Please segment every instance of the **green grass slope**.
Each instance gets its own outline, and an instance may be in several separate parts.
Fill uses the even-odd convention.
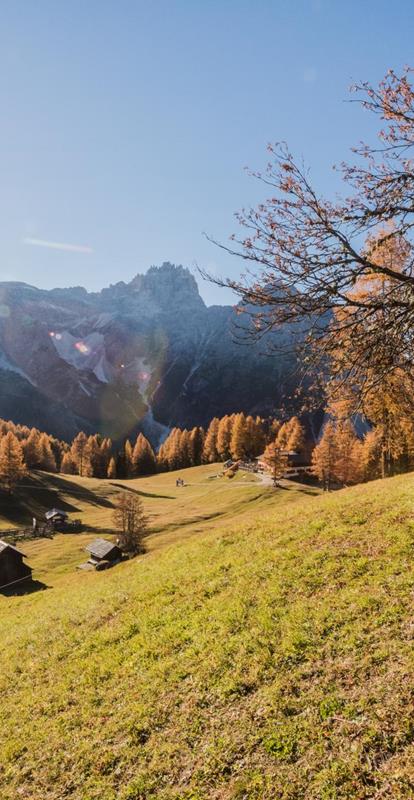
[[[317,800],[414,797],[413,759],[414,755],[414,568],[414,477],[404,476],[319,497],[297,496],[294,502],[268,507],[267,516],[231,524],[230,518],[200,536],[177,542],[105,573],[81,574],[55,584],[54,589],[20,597],[0,598],[0,795],[3,800],[154,800]]]
[[[149,520],[149,534],[145,544],[147,551],[153,552],[173,543],[219,527],[226,521],[256,519],[275,506],[289,505],[300,497],[318,494],[318,489],[287,481],[284,490],[276,492],[264,485],[253,475],[241,472],[232,480],[217,477],[222,465],[213,464],[141,479],[122,481],[101,480],[35,472],[25,479],[11,498],[6,494],[0,494],[0,538],[4,530],[31,524],[33,516],[43,520],[45,511],[53,507],[63,508],[72,519],[80,518],[85,527],[85,533],[57,535],[52,540],[44,539],[24,542],[21,547],[34,571],[34,577],[49,586],[54,586],[57,578],[67,574],[73,575],[76,565],[85,560],[84,546],[98,535],[112,536],[113,530],[113,510],[118,494],[123,491],[133,492],[140,497]],[[185,478],[186,487],[175,487],[177,476]]]

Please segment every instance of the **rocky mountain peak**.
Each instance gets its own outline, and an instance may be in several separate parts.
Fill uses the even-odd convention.
[[[144,276],[137,275],[129,285],[138,291],[144,301],[158,306],[160,310],[166,311],[181,305],[193,307],[205,308],[205,304],[199,293],[197,282],[189,270],[181,265],[175,265],[169,262],[165,262],[160,266],[152,266]]]

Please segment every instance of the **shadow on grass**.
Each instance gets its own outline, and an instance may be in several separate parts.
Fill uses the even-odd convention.
[[[152,498],[169,499],[173,500],[177,497],[163,494],[159,494],[147,492],[130,487],[130,486],[119,483],[111,482],[111,486],[121,489],[121,490],[131,492],[139,496],[147,497]]]
[[[79,497],[83,501],[91,505],[113,508],[113,503],[108,498],[98,495],[84,486],[72,482],[61,477],[61,475],[48,475],[48,484],[53,486],[57,490],[75,498]],[[78,511],[78,508],[67,503],[65,508],[65,505],[61,506],[62,510],[69,510]],[[59,501],[59,503],[63,502],[65,504],[65,501]]]
[[[91,506],[113,508],[113,503],[107,498],[96,494],[84,486],[72,482],[58,475],[34,473],[25,477],[12,494],[0,491],[0,515],[10,521],[10,525],[19,527],[31,525],[33,516],[42,520],[46,511],[54,507],[58,507],[67,513],[80,512],[79,501]]]
[[[0,589],[0,594],[6,597],[19,596],[30,594],[50,588],[47,585],[40,581],[31,579],[27,579],[13,585]]]

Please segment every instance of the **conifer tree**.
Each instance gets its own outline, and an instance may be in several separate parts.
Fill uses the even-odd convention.
[[[107,475],[109,464],[111,458],[112,448],[112,441],[108,438],[104,438],[100,446],[99,462],[99,466],[98,477],[106,477]]]
[[[244,459],[247,457],[248,447],[248,435],[246,419],[244,413],[238,413],[235,417],[232,429],[232,432],[230,444],[230,448],[232,459],[236,461]]]
[[[179,428],[173,429],[169,442],[168,457],[169,470],[176,470],[182,468],[183,464],[183,454],[181,446],[182,432]]]
[[[290,435],[291,431],[291,427],[289,424],[289,420],[280,425],[276,438],[276,446],[282,450],[287,450],[288,442]]]
[[[314,473],[322,483],[324,490],[329,491],[335,478],[335,461],[336,439],[335,428],[332,422],[328,421],[324,427],[321,439],[314,449],[312,455],[312,464]]]
[[[288,463],[287,455],[274,442],[268,444],[263,454],[263,458],[270,470],[273,478],[273,482],[275,487],[278,485],[279,481],[283,476],[286,470]]]
[[[98,476],[100,467],[100,439],[99,435],[92,435],[87,438],[87,442],[85,447],[84,456],[83,474],[88,477]]]
[[[264,449],[266,444],[266,440],[264,424],[264,420],[257,416],[254,421],[253,438],[253,457],[256,457],[262,453]]]
[[[67,450],[67,445],[63,442],[54,437],[49,436],[49,440],[51,449],[55,460],[56,467],[56,471],[59,472],[64,452]]]
[[[26,468],[24,462],[22,445],[11,430],[3,436],[0,442],[0,483],[11,493],[20,479],[26,474]]]
[[[56,461],[51,447],[50,438],[45,432],[40,436],[39,443],[39,450],[40,460],[39,469],[44,470],[48,472],[56,472]]]
[[[351,421],[346,420],[343,422],[339,422],[336,427],[335,436],[335,464],[334,471],[336,479],[343,485],[348,485],[356,482],[356,475],[358,471],[353,460],[357,452],[355,447],[357,440]]]
[[[36,428],[32,428],[27,439],[23,443],[23,450],[25,463],[29,469],[35,469],[40,467],[42,457],[40,447],[40,442],[41,434]]]
[[[138,476],[154,474],[156,471],[156,458],[153,449],[151,445],[144,435],[140,433],[137,438],[132,455],[132,466],[133,474]]]
[[[226,415],[220,419],[218,427],[216,448],[218,455],[222,461],[227,461],[231,456],[230,446],[233,422],[232,418],[228,415]]]
[[[127,439],[124,446],[125,465],[126,477],[131,477],[133,474],[133,449],[130,441]]]
[[[157,455],[157,471],[162,472],[168,470],[167,451],[165,442],[160,445]]]
[[[114,523],[119,532],[120,545],[124,551],[134,554],[143,550],[143,540],[148,528],[148,520],[145,514],[141,499],[136,494],[129,492],[124,492],[118,497],[113,514]]]
[[[182,461],[182,467],[187,468],[192,465],[191,435],[189,430],[184,429],[181,434],[180,442],[180,446]]]
[[[202,461],[202,457],[204,442],[205,433],[202,427],[196,426],[191,430],[190,435],[189,449],[190,457],[190,463],[195,466],[196,465],[200,465]]]
[[[115,459],[114,457],[111,457],[109,463],[108,467],[107,474],[108,479],[113,479],[117,477],[117,471]]]
[[[76,474],[77,469],[70,452],[65,452],[63,455],[60,469],[63,474],[72,474],[70,475]]]
[[[287,440],[287,450],[300,453],[303,448],[305,443],[305,430],[303,425],[299,421],[298,417],[294,416],[290,421],[289,427],[290,429],[289,436]]]
[[[217,443],[217,438],[219,423],[219,419],[216,417],[211,421],[206,434],[203,449],[202,459],[204,463],[213,463],[218,460]]]
[[[374,429],[366,434],[362,443],[361,460],[363,471],[363,478],[366,480],[370,480],[381,477],[382,436],[380,431]]]
[[[81,431],[77,435],[73,441],[71,448],[71,456],[75,464],[78,474],[82,477],[85,473],[85,467],[87,467],[87,438],[85,433]]]

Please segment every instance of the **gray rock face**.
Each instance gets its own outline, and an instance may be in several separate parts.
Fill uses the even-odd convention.
[[[98,431],[117,439],[143,430],[156,444],[171,426],[205,425],[214,416],[241,410],[251,413],[269,414],[281,405],[283,396],[293,388],[292,363],[285,359],[264,355],[264,345],[239,345],[234,340],[234,326],[238,318],[232,306],[206,306],[199,294],[196,280],[186,268],[165,263],[160,267],[153,267],[144,275],[137,275],[129,284],[121,282],[93,294],[80,287],[46,291],[21,283],[0,283],[0,416],[40,427],[64,438],[71,436],[78,430]],[[285,340],[290,332],[282,331],[276,335]],[[13,396],[19,399],[13,410]]]

